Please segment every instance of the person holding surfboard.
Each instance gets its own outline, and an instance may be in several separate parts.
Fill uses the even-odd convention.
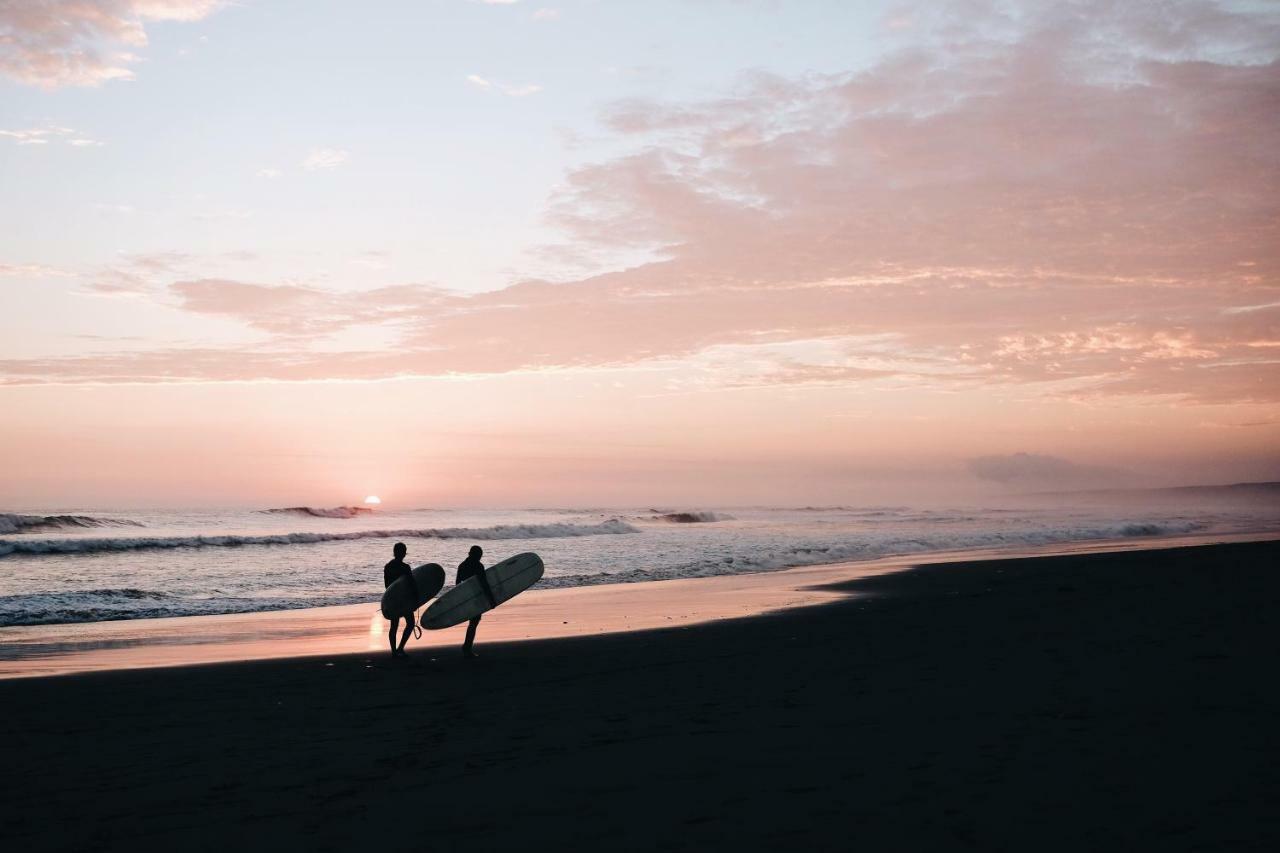
[[[470,546],[468,557],[458,567],[456,582],[458,586],[471,577],[476,577],[491,606],[496,608],[498,604],[492,592],[485,574],[485,566],[479,561],[484,551],[478,546]],[[473,649],[476,632],[481,619],[481,615],[477,615],[469,621],[463,649],[463,657],[472,658],[478,657]]]
[[[417,587],[411,568],[404,559],[407,554],[407,547],[402,541],[393,546],[393,560],[384,565],[384,588],[389,587],[396,581],[403,577],[413,590],[413,601],[418,600]],[[414,626],[414,617],[411,613],[405,617],[405,626],[398,647],[396,641],[396,632],[401,617],[395,616],[390,619],[389,640],[392,657],[403,657],[408,656],[404,650]]]

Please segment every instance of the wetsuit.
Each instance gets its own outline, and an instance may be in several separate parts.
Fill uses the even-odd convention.
[[[384,589],[389,587],[397,580],[402,577],[407,577],[409,584],[413,591],[413,602],[418,602],[418,592],[411,568],[407,563],[399,559],[393,559],[384,566]]]
[[[388,637],[393,656],[402,656],[407,642],[415,622],[414,612],[419,598],[418,589],[410,566],[398,557],[384,565],[384,588],[389,587],[398,580],[402,578],[407,578],[415,608],[403,617],[407,621],[400,641],[397,647],[395,636],[401,617],[397,616],[391,616]]]
[[[484,570],[484,565],[476,558],[469,556],[458,567],[456,583],[460,584],[472,577],[476,577],[491,606],[496,607],[497,603],[494,597]],[[474,657],[473,646],[477,629],[482,617],[478,615],[471,619],[468,625],[463,650],[465,656]]]
[[[480,561],[469,556],[458,567],[456,579],[456,584],[460,584],[472,577],[478,577],[480,585],[489,601],[491,606],[496,607],[497,605],[487,579],[484,572],[485,566]]]

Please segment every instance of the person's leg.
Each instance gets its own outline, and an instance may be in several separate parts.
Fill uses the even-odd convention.
[[[414,625],[413,616],[406,617],[404,630],[399,645],[399,654],[405,654],[404,649],[411,634]]]
[[[466,657],[477,657],[472,648],[474,643],[477,628],[481,620],[481,616],[475,616],[469,623],[466,635],[463,652]]]
[[[390,621],[389,633],[388,636],[390,648],[393,656],[397,653],[396,640],[396,636],[398,625],[400,620],[399,617],[393,617]]]

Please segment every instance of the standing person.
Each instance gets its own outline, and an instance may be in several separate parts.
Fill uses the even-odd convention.
[[[413,593],[413,602],[418,600],[416,583],[413,577],[411,568],[404,559],[407,554],[407,546],[400,541],[393,546],[393,560],[384,565],[384,589],[391,586],[394,582],[403,577],[407,578]],[[404,630],[398,646],[395,639],[400,617],[391,617],[388,636],[392,657],[406,657],[405,646],[414,626],[414,617],[411,612],[406,618]]]
[[[479,561],[484,551],[478,546],[472,546],[469,551],[468,557],[458,566],[456,584],[460,584],[469,578],[476,577],[491,606],[496,608],[497,604],[485,574],[485,566]],[[464,657],[471,658],[478,657],[473,650],[473,646],[477,629],[482,617],[478,615],[471,619],[467,629],[463,652]]]

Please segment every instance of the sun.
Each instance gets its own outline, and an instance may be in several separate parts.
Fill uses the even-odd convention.
[[[366,497],[364,501],[365,505],[378,505],[382,503],[379,497],[375,495],[371,495]]]

